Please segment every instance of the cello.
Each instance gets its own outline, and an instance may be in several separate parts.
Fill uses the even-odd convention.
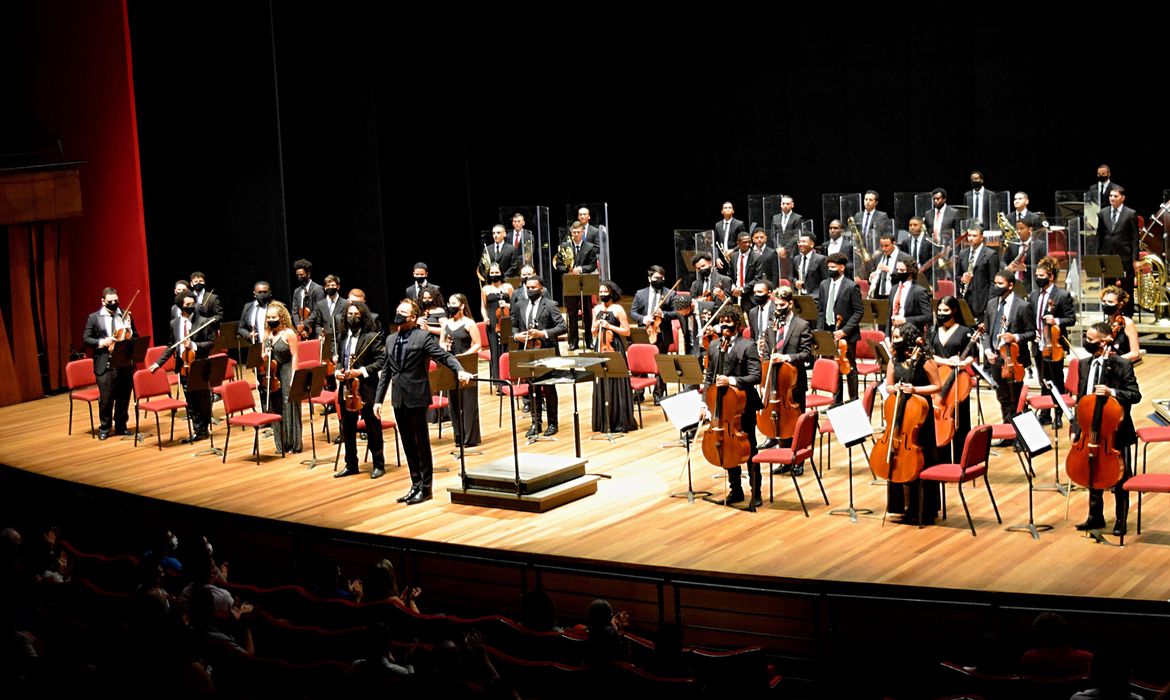
[[[1119,427],[1124,417],[1124,409],[1114,396],[1096,394],[1093,387],[1086,386],[1086,390],[1090,392],[1077,401],[1076,419],[1081,432],[1070,448],[1066,460],[1066,472],[1071,482],[1090,489],[1104,490],[1113,487],[1123,476],[1124,463],[1120,452],[1114,445]],[[1108,357],[1108,348],[1103,356]]]
[[[771,439],[788,439],[793,438],[796,420],[800,414],[800,409],[792,397],[792,391],[798,379],[798,369],[790,363],[770,360],[771,354],[766,351],[766,338],[760,338],[761,367],[764,378],[763,397],[764,407],[757,412],[757,426],[761,433]],[[774,318],[770,329],[774,335],[778,331],[779,321]]]
[[[969,396],[972,386],[971,377],[962,363],[969,357],[971,349],[977,346],[985,327],[981,323],[972,334],[969,342],[960,355],[958,365],[939,364],[938,369],[942,383],[940,392],[932,397],[933,401],[936,421],[936,446],[943,447],[953,439],[956,428],[954,413],[958,403],[964,400]]]
[[[710,417],[701,437],[702,451],[705,459],[713,465],[728,469],[738,467],[750,458],[751,450],[747,435],[742,429],[742,414],[746,406],[746,395],[743,390],[733,386],[719,387],[713,381],[705,393],[704,400]],[[723,338],[717,355],[715,375],[720,375],[724,369],[725,359],[732,346],[733,338]]]
[[[900,388],[887,398],[883,408],[886,430],[876,442],[869,455],[869,465],[875,476],[893,483],[907,483],[916,479],[924,466],[924,457],[918,436],[919,430],[932,409],[929,401],[922,396],[905,394]],[[924,358],[923,339],[919,337],[916,347],[909,359],[909,365],[913,371]]]

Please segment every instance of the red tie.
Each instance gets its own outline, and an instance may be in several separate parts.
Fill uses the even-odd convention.
[[[741,252],[739,260],[739,281],[738,286],[743,287],[745,282],[746,255]]]
[[[893,315],[897,317],[900,313],[902,304],[903,289],[903,285],[899,285],[897,292],[895,296],[893,310]]]
[[[518,231],[514,233],[514,248],[519,250],[520,246],[520,241],[521,235]]]

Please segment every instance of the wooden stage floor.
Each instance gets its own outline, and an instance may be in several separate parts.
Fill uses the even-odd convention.
[[[882,521],[886,487],[873,485],[858,450],[854,482],[856,506],[875,511],[856,522],[828,510],[848,504],[846,451],[837,446],[824,481],[832,506],[824,506],[810,470],[800,480],[812,517],[803,517],[789,477],[775,477],[776,500],[754,513],[669,496],[686,488],[685,451],[661,446],[677,437],[658,408],[644,405],[646,427],[612,443],[589,439],[591,386],[579,385],[584,454],[589,472],[613,476],[600,482],[598,494],[539,515],[451,504],[444,489],[458,484],[458,462],[449,455],[452,445],[450,427],[431,437],[436,464],[453,470],[436,474],[435,500],[413,507],[394,502],[410,486],[407,469],[393,469],[392,441],[388,446],[389,473],[375,482],[365,475],[333,480],[329,464],[310,470],[298,462],[308,456],[308,423],[305,419],[306,453],[279,459],[270,440],[263,442],[262,464],[250,460],[251,433],[235,433],[227,464],[212,456],[194,457],[195,449],[177,442],[157,449],[152,435],[135,449],[129,438],[98,441],[89,437],[85,406],[78,402],[73,436],[66,435],[69,398],[65,394],[0,409],[0,462],[20,469],[71,481],[200,507],[343,530],[518,552],[582,558],[629,565],[787,580],[813,579],[1002,592],[1158,600],[1170,598],[1170,506],[1164,498],[1146,498],[1142,535],[1136,535],[1136,497],[1131,507],[1130,532],[1124,548],[1095,544],[1072,527],[1086,516],[1087,491],[1074,492],[1066,519],[1066,498],[1053,490],[1035,492],[1035,521],[1055,526],[1036,539],[1006,527],[1028,522],[1028,484],[1012,451],[1001,449],[991,462],[991,481],[1005,524],[997,524],[984,489],[970,485],[965,489],[979,535],[972,538],[954,487],[948,487],[949,519],[924,529]],[[1137,367],[1144,397],[1135,419],[1139,426],[1150,424],[1151,400],[1170,396],[1170,357],[1151,355]],[[498,399],[481,392],[482,455],[468,455],[468,464],[511,455],[511,431],[496,428]],[[573,448],[571,392],[561,389],[559,441],[522,446],[523,451],[571,455]],[[694,487],[722,493],[722,470],[706,465],[697,449],[694,453]],[[1053,481],[1054,457],[1043,455],[1036,465],[1038,483]],[[1000,419],[993,395],[985,391],[982,404],[989,423]],[[1165,468],[1169,447],[1151,447],[1151,468]],[[334,448],[318,436],[318,451],[332,457]],[[1106,514],[1112,514],[1112,495],[1106,495]]]

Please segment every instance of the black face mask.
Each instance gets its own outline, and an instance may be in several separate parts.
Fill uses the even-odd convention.
[[[839,269],[833,269],[829,271],[830,278],[834,280],[839,279],[843,275],[843,271]]]
[[[420,277],[416,276],[414,278],[416,285],[425,285],[427,281],[427,276]]]
[[[280,324],[280,320],[269,320],[267,322],[268,328],[273,329],[279,328]]]
[[[195,310],[195,306],[182,306],[181,309],[183,313],[189,316],[194,314]]]
[[[699,270],[698,269],[697,273],[700,278],[708,278],[710,275],[710,268]]]
[[[535,302],[540,299],[542,294],[541,290],[527,290],[527,297],[531,302]]]
[[[972,189],[977,191],[983,187],[983,182],[979,181],[974,181],[974,179],[971,183]]]
[[[118,306],[118,302],[105,302],[103,307],[112,313],[117,310]]]
[[[1107,176],[1098,175],[1097,178],[1098,182],[1101,183],[1107,182],[1110,178]]]
[[[493,283],[499,282],[503,282],[503,275],[489,275],[489,281]]]
[[[205,283],[194,283],[191,288],[196,292],[202,292],[205,288]]]
[[[758,306],[763,306],[767,304],[769,296],[765,294],[763,295],[754,295],[753,300],[754,304]]]
[[[938,321],[941,325],[947,323],[953,319],[953,313],[938,313],[937,316]]]
[[[396,313],[393,319],[393,323],[396,325],[401,325],[407,323],[407,318],[400,313]]]
[[[908,348],[908,344],[906,340],[901,338],[892,341],[892,346],[897,353],[902,353]]]
[[[777,304],[775,314],[781,317],[788,315],[789,310],[791,308],[787,305],[783,305]]]
[[[346,321],[348,327],[352,329],[356,329],[360,328],[361,324],[361,317],[353,317],[347,316]]]
[[[1089,353],[1095,355],[1099,352],[1101,347],[1100,343],[1094,342],[1085,339],[1082,343],[1083,348]]]
[[[609,301],[612,295],[608,294],[598,294],[598,298],[600,302],[604,303]]]
[[[734,334],[736,329],[734,325],[721,324],[720,329],[722,335],[726,337]]]
[[[1002,287],[999,286],[995,286],[995,290],[1000,297],[1005,297],[1012,292],[1010,288],[1006,286]]]
[[[271,300],[273,296],[269,293],[256,293],[254,297],[257,303],[261,306],[266,306]]]
[[[1111,316],[1117,313],[1119,306],[1112,304],[1102,304],[1101,308],[1103,312],[1106,316]]]
[[[449,305],[446,307],[446,311],[449,317],[455,317],[459,312],[462,306],[453,306]]]
[[[659,291],[664,288],[664,280],[658,279],[650,279],[650,285],[654,290]]]
[[[903,282],[908,278],[908,273],[904,272],[893,272],[890,276],[891,281],[898,285]]]
[[[325,294],[330,297],[336,297],[339,293],[339,289],[335,287],[329,287],[325,289]]]
[[[1042,278],[1038,276],[1034,277],[1034,282],[1037,287],[1042,289],[1048,286],[1050,279],[1046,277]]]

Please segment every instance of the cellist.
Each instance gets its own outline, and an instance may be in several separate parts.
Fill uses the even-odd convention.
[[[1028,301],[1014,294],[1015,274],[1005,269],[996,273],[991,291],[992,295],[985,308],[987,331],[982,341],[989,371],[997,382],[997,397],[1001,410],[1002,422],[1007,423],[1014,416],[1022,388],[1022,382],[1006,379],[1001,375],[1005,364],[1002,353],[1010,353],[1010,344],[1015,344],[1018,353],[1016,361],[1026,367],[1030,364],[1028,347],[1035,339],[1036,330],[1035,316]],[[1015,442],[1003,439],[997,446],[1012,447]]]
[[[928,358],[923,361],[911,362],[911,356],[923,332],[916,324],[907,323],[894,327],[891,338],[893,352],[886,373],[886,386],[892,392],[900,391],[906,394],[929,396],[939,392],[940,382],[937,367],[933,359]],[[887,483],[887,512],[891,514],[902,514],[901,523],[918,525],[918,499],[920,480],[916,478],[906,483]],[[939,463],[935,434],[934,411],[927,411],[925,419],[918,432],[918,443],[923,453],[923,466],[929,467]],[[923,497],[921,512],[923,525],[933,524],[937,514],[940,501],[940,491],[936,482],[929,482],[922,491]]]
[[[747,460],[752,491],[752,503],[756,508],[762,505],[762,480],[759,464],[751,464],[750,457],[757,453],[756,434],[756,412],[763,407],[756,389],[761,379],[760,360],[756,344],[742,336],[744,321],[742,312],[738,307],[728,304],[719,314],[713,323],[719,332],[708,348],[708,366],[701,390],[705,392],[708,386],[732,386],[741,389],[746,395],[745,407],[742,413],[741,429],[747,434],[750,450]],[[729,505],[742,502],[744,498],[741,482],[741,467],[735,466],[727,470],[728,486],[728,495],[724,504]],[[726,352],[722,351],[723,342],[727,342],[729,346]]]
[[[1080,366],[1077,400],[1087,395],[1112,396],[1122,405],[1123,417],[1114,440],[1114,446],[1122,452],[1124,468],[1121,478],[1113,487],[1116,520],[1113,532],[1117,537],[1125,534],[1128,510],[1128,493],[1122,488],[1132,472],[1130,447],[1136,443],[1136,433],[1130,412],[1133,405],[1141,401],[1141,393],[1131,361],[1109,351],[1114,342],[1111,324],[1097,321],[1086,330],[1083,348],[1092,355],[1092,359]],[[1103,491],[1090,488],[1088,518],[1075,526],[1080,531],[1101,529],[1105,527]],[[1080,427],[1074,422],[1074,431]]]
[[[1050,381],[1063,392],[1064,378],[1064,351],[1068,350],[1067,329],[1076,322],[1075,304],[1071,294],[1066,290],[1055,286],[1056,274],[1060,264],[1053,257],[1044,257],[1035,264],[1033,289],[1028,298],[1033,311],[1036,330],[1037,372],[1042,394],[1050,392],[1044,382]],[[1057,429],[1062,427],[1062,413],[1057,411],[1055,417],[1049,416],[1049,410],[1040,412],[1039,421],[1044,425],[1054,421]],[[1054,330],[1059,332],[1059,343],[1053,344]]]
[[[937,308],[936,321],[928,347],[937,365],[948,365],[955,371],[964,371],[978,356],[978,348],[971,348],[972,330],[958,322],[959,302],[955,296],[947,295],[940,299]],[[956,403],[954,414],[955,428],[949,451],[946,447],[941,448],[940,459],[948,459],[956,463],[960,461],[966,438],[971,429],[970,400],[969,395]]]
[[[795,315],[794,300],[795,293],[791,287],[781,286],[773,295],[773,302],[775,318],[775,330],[769,327],[766,336],[767,347],[771,348],[770,359],[773,363],[780,362],[792,364],[797,370],[797,379],[792,391],[792,399],[802,413],[805,409],[807,388],[807,368],[813,360],[811,327],[807,320]],[[792,438],[778,440],[780,447],[791,447]],[[796,466],[796,476],[803,474],[803,466]]]

